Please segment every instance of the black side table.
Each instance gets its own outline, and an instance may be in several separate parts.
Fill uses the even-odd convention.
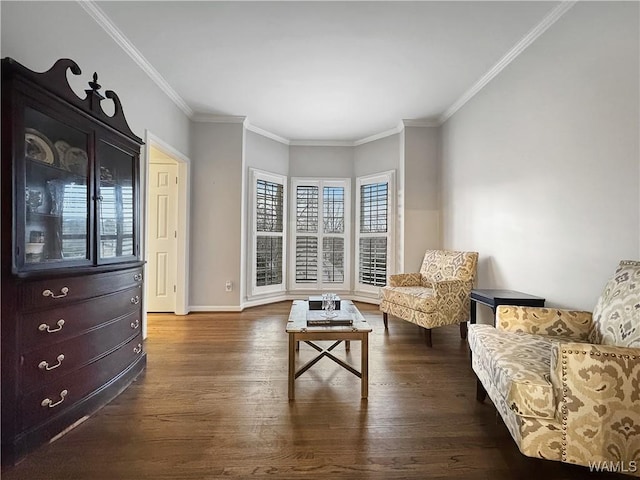
[[[544,298],[512,290],[490,289],[472,289],[471,294],[470,317],[470,324],[476,324],[476,313],[477,303],[489,306],[492,309],[494,317],[494,327],[495,325],[495,317],[497,306],[502,305],[529,306],[536,307],[544,307],[545,302]]]

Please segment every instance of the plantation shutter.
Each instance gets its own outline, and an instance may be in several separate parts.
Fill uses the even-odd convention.
[[[359,242],[359,279],[362,284],[374,286],[386,286],[387,268],[387,243],[388,221],[388,182],[360,185],[360,232],[361,236]]]
[[[343,234],[345,229],[345,224],[344,187],[323,186],[323,212],[324,236],[322,240],[323,264],[323,283],[343,283],[345,276],[345,267],[344,262],[345,245],[343,236],[336,236],[332,234]]]
[[[356,201],[357,212],[356,249],[356,290],[376,295],[379,288],[386,285],[388,276],[391,271],[393,230],[392,215],[393,187],[394,171],[387,172],[356,179],[358,193]]]
[[[295,279],[296,283],[316,283],[318,266],[317,257],[318,249],[317,240],[318,226],[318,209],[319,205],[318,188],[317,186],[300,185],[296,187],[296,216],[295,263],[296,268]]]
[[[280,175],[250,168],[251,181],[250,200],[251,219],[249,253],[246,267],[249,271],[248,290],[248,297],[276,294],[280,294],[286,290],[286,278],[285,274],[287,217],[286,207],[287,197],[287,177]]]
[[[344,180],[294,179],[294,203],[292,207],[296,214],[293,244],[295,260],[293,288],[307,289],[328,287],[339,288],[346,288],[347,276],[347,211],[348,182]]]
[[[256,182],[256,253],[255,276],[255,286],[260,287],[275,285],[281,285],[283,281],[283,267],[284,185],[258,178]]]

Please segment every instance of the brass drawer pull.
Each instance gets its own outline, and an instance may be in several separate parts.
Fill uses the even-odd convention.
[[[57,298],[61,298],[66,297],[69,292],[69,288],[65,286],[60,290],[60,294],[56,295],[50,290],[48,289],[43,291],[42,294],[43,296],[48,297]]]
[[[133,323],[132,321],[130,325],[132,329],[137,329],[139,326],[139,321],[137,318]]]
[[[131,298],[131,303],[136,305],[140,303],[140,299],[138,295],[135,295],[137,296]]]
[[[135,281],[141,281],[142,279],[142,274],[138,273],[133,276],[133,277]]]
[[[42,361],[38,364],[39,369],[49,371],[58,368],[62,363],[65,357],[64,354],[60,354],[57,358],[58,363],[52,366],[49,366],[48,362],[44,361]]]
[[[142,345],[140,343],[135,347],[133,349],[134,353],[137,354],[141,353],[142,349]]]
[[[62,330],[63,326],[65,323],[64,319],[61,319],[57,321],[58,328],[52,329],[48,325],[44,323],[38,326],[39,331],[45,331],[48,333],[54,333],[59,331]]]
[[[46,398],[41,402],[41,406],[50,408],[54,408],[55,407],[63,402],[68,393],[68,390],[64,389],[66,390],[61,391],[60,396],[60,400],[57,402],[53,403],[51,399],[47,398]]]

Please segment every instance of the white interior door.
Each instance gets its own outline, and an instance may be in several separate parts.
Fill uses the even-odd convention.
[[[151,163],[149,167],[149,189],[148,260],[147,297],[147,311],[152,312],[174,312],[176,305],[177,224],[177,195],[178,191],[177,178],[178,168],[176,164],[159,164]]]

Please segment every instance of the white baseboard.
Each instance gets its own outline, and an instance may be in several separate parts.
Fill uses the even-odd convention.
[[[376,305],[380,305],[380,301],[378,298],[374,297],[370,297],[358,295],[352,295],[354,296],[349,296],[348,299],[355,301]]]
[[[234,305],[235,306],[195,306],[191,305],[193,306],[189,306],[189,311],[192,312],[241,312],[243,307]]]
[[[289,301],[303,299],[305,299],[309,296],[305,294],[288,294],[249,300],[244,302],[240,305],[216,306],[210,306],[202,305],[196,306],[192,305],[188,307],[190,312],[242,312],[244,309],[259,306],[285,301]],[[380,305],[380,300],[376,297],[370,297],[363,295],[355,295],[340,293],[340,297],[346,299],[376,305]]]
[[[250,301],[243,302],[240,308],[243,310],[246,308],[249,308],[269,304],[275,303],[283,301],[293,300],[292,296],[286,295],[279,295],[275,297],[264,298],[249,300]]]

